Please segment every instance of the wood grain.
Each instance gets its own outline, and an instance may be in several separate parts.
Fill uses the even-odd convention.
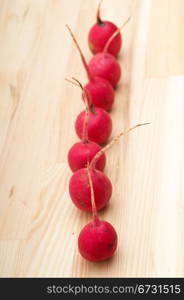
[[[73,126],[76,116],[83,107],[80,97],[80,90],[65,82],[64,78],[74,76],[85,82],[86,78],[79,56],[65,27],[66,22],[73,29],[87,58],[91,57],[87,44],[87,33],[95,18],[95,11],[98,1],[85,0],[0,0],[0,191],[0,277],[15,277],[163,277],[175,277],[184,276],[184,162],[183,158],[184,146],[184,106],[183,102],[184,92],[184,56],[183,31],[184,27],[183,0],[126,0],[105,0],[102,9],[102,16],[121,25],[131,11],[133,18],[124,31],[124,43],[123,50],[119,58],[123,71],[123,76],[116,93],[116,102],[111,113],[113,121],[113,136],[128,127],[140,122],[152,122],[149,126],[138,129],[124,138],[109,151],[106,172],[113,184],[113,195],[109,205],[100,215],[116,227],[119,238],[118,250],[113,259],[99,264],[89,263],[83,260],[77,252],[77,238],[81,228],[90,220],[90,216],[77,210],[72,204],[68,192],[68,184],[71,173],[67,165],[67,153],[70,146],[77,140]]]

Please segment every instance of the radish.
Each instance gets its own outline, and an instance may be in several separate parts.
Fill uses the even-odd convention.
[[[97,13],[97,20],[96,24],[92,26],[89,33],[88,38],[89,47],[93,54],[96,54],[103,51],[105,46],[109,39],[118,29],[118,27],[113,23],[109,21],[104,21],[101,19],[100,12],[102,1],[100,1],[98,6]],[[113,54],[111,55],[117,56],[120,51],[122,44],[122,39],[120,31],[119,32],[116,36],[112,41],[108,49],[108,53]]]
[[[95,219],[86,225],[81,231],[78,240],[78,246],[80,254],[87,260],[90,261],[95,262],[102,261],[108,259],[112,257],[117,247],[117,234],[113,226],[109,223],[108,222],[97,219],[98,220]]]
[[[100,171],[96,169],[96,164],[99,159],[106,151],[108,149],[115,143],[116,143],[121,136],[126,134],[135,128],[148,124],[147,122],[143,124],[139,124],[131,128],[126,131],[121,133],[117,136],[107,145],[98,152],[94,156],[90,163],[91,173],[92,180],[95,197],[95,199],[97,210],[100,210],[106,206],[110,199],[112,192],[112,185],[108,177]],[[88,175],[87,168],[82,168],[84,169],[77,170],[72,176],[69,183],[69,190],[70,196],[74,204],[80,209],[86,211],[92,211],[89,182],[88,181]]]
[[[90,61],[88,65],[90,72],[93,75],[91,76],[96,76],[104,78],[104,79],[109,81],[114,88],[116,87],[121,77],[121,69],[120,65],[113,55],[110,54],[104,51],[100,53],[97,53]]]
[[[94,156],[99,150],[100,152],[101,147],[97,144],[88,140],[88,142],[79,142],[74,144],[71,148],[68,154],[68,162],[71,169],[74,172],[87,166],[87,162],[90,162]],[[103,156],[100,157],[99,160],[96,165],[96,169],[103,171],[105,167],[106,162],[106,158],[104,154]]]
[[[92,209],[90,197],[90,190],[88,178],[87,168],[83,168],[76,171],[72,176],[69,183],[69,190],[70,196],[72,200],[76,207],[84,211],[92,212]],[[96,202],[97,210],[100,210],[106,206],[109,201],[112,194],[112,185],[108,177],[103,173],[95,168],[91,171],[91,174],[93,183],[94,191]]]
[[[80,54],[81,58],[82,61],[87,74],[88,79],[88,83],[84,86],[84,89],[90,94],[92,103],[95,107],[99,107],[104,109],[105,110],[109,111],[112,107],[115,98],[115,94],[111,84],[106,80],[105,79],[98,76],[93,76],[90,71],[88,65],[77,41],[73,33],[68,25],[66,25],[67,29],[68,29],[77,48]]]
[[[78,142],[73,145],[69,151],[68,156],[68,162],[71,169],[74,172],[80,169],[87,167],[87,163],[89,163],[95,155],[97,152],[101,150],[101,147],[97,144],[88,140],[88,125],[89,109],[86,92],[79,81],[73,78],[76,81],[83,91],[83,95],[86,106],[85,118],[83,131],[82,140],[81,142]],[[99,159],[96,164],[96,169],[103,171],[106,161],[106,157],[104,153],[103,155],[99,157]],[[69,82],[73,83],[72,81]]]
[[[89,140],[94,142],[98,144],[102,144],[106,143],[111,134],[112,130],[112,120],[108,113],[104,110],[98,107],[91,107],[89,112],[88,133]],[[84,125],[85,117],[85,111],[82,111],[78,116],[75,122],[75,129],[77,134],[80,139],[82,139]]]
[[[119,33],[122,28],[129,22],[130,18],[130,16],[124,23],[121,28],[116,30],[111,36],[106,43],[102,51],[93,56],[88,65],[89,71],[92,76],[98,76],[103,78],[111,83],[114,88],[115,88],[119,81],[121,76],[121,69],[120,65],[116,59],[112,54],[108,53],[108,50],[110,46]]]
[[[117,234],[115,230],[111,224],[105,221],[103,221],[98,218],[96,204],[96,197],[92,178],[92,172],[90,167],[88,166],[87,170],[88,180],[90,188],[90,193],[89,197],[90,197],[93,215],[92,221],[85,226],[81,231],[78,238],[78,248],[80,253],[86,260],[94,262],[102,261],[108,259],[112,257],[117,247]]]
[[[85,126],[86,115],[86,111],[82,111],[78,116],[75,123],[75,129],[78,136],[81,140],[83,137],[83,133],[85,127],[86,129],[89,140],[94,142],[98,144],[103,144],[106,142],[110,135],[112,131],[112,120],[108,113],[104,110],[100,108],[96,107],[92,107],[94,106],[88,104],[91,103],[91,97],[89,93],[85,90],[81,84],[77,79],[73,78],[77,83],[77,84],[70,80],[66,79],[69,82],[78,86],[82,89],[83,93],[82,92],[82,97],[84,101],[88,107],[88,126]],[[84,94],[86,95],[84,98]]]

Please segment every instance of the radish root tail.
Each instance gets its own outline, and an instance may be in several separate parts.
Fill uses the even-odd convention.
[[[89,70],[88,65],[85,58],[79,45],[74,34],[69,26],[67,24],[65,25],[69,32],[78,50],[82,61],[87,74],[89,81],[92,77]]]
[[[95,168],[95,166],[100,156],[103,154],[113,145],[119,140],[121,136],[123,136],[127,134],[131,131],[138,127],[150,124],[151,123],[140,123],[142,124],[138,124],[128,129],[123,132],[122,132],[113,139],[112,140],[112,141],[99,151],[96,154],[91,161],[90,165],[91,169]]]
[[[94,190],[92,180],[91,174],[91,170],[92,170],[89,163],[87,165],[87,169],[89,184],[90,188],[91,200],[92,209],[93,219],[96,223],[97,222],[99,221],[98,216],[96,205],[95,201]]]
[[[89,115],[89,104],[88,100],[91,101],[90,95],[89,95],[88,91],[86,91],[80,81],[74,77],[72,77],[72,80],[65,78],[66,81],[81,88],[82,92],[82,96],[85,104],[85,116],[83,128],[82,142],[85,144],[89,142],[88,137],[88,131]]]
[[[116,30],[108,40],[104,48],[103,52],[107,52],[109,48],[111,43],[114,39],[123,29],[129,22],[131,20],[131,16],[129,16],[123,24],[123,25]]]

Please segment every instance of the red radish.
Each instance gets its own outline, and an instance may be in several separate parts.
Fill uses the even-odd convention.
[[[81,84],[78,80],[74,79],[82,89],[83,90],[84,100],[86,104],[86,114],[84,124],[83,132],[82,141],[74,144],[69,151],[68,156],[68,162],[71,169],[74,172],[80,169],[87,167],[87,163],[91,162],[92,158],[94,157],[97,152],[101,150],[101,147],[97,144],[88,140],[88,125],[89,109],[87,99],[88,98]],[[103,171],[106,161],[106,157],[104,153],[99,159],[96,164],[96,169]]]
[[[121,77],[121,69],[120,65],[113,55],[110,54],[106,52],[102,52],[97,54],[90,60],[90,61],[88,66],[91,74],[93,75],[91,76],[96,76],[104,78],[104,79],[109,81],[112,85],[115,88]]]
[[[102,108],[108,111],[111,109],[114,102],[115,96],[115,94],[111,84],[106,80],[103,78],[98,77],[100,76],[93,76],[90,71],[88,65],[77,41],[73,33],[70,28],[66,24],[67,29],[68,29],[77,48],[79,52],[85,69],[88,77],[88,82],[84,87],[85,90],[89,93],[91,97],[91,101],[94,106]]]
[[[78,246],[80,254],[87,260],[94,262],[102,261],[108,259],[112,257],[117,247],[117,234],[115,230],[111,224],[105,221],[100,220],[97,215],[96,198],[94,187],[92,180],[92,172],[88,165],[87,171],[88,175],[88,180],[90,188],[90,197],[93,215],[93,220],[84,227],[81,231],[78,238]]]
[[[88,178],[87,168],[83,168],[76,171],[72,176],[70,180],[69,186],[69,190],[70,196],[74,204],[80,209],[86,211],[92,211],[91,201],[90,196],[90,190]],[[98,170],[94,169],[91,172],[91,173],[93,184],[97,210],[100,210],[106,206],[110,199],[112,192],[112,187],[111,183],[109,179],[105,174]]]
[[[88,82],[85,86],[85,90],[87,90],[91,96],[92,100],[92,104],[96,107],[102,108],[103,109],[107,111],[110,111],[114,102],[115,97],[114,92],[114,91],[111,84],[106,80],[103,78],[95,76],[93,79]]]
[[[113,55],[107,52],[110,46],[119,33],[122,28],[129,22],[130,18],[130,16],[124,23],[121,28],[117,29],[111,36],[107,41],[102,51],[96,54],[90,61],[88,65],[89,70],[93,77],[94,76],[98,76],[103,78],[111,83],[114,88],[115,88],[120,79],[121,75],[121,69],[120,65]]]
[[[89,222],[81,231],[78,240],[78,246],[80,253],[85,259],[89,261],[96,262],[102,261],[108,259],[112,257],[117,247],[117,234],[113,226],[109,223],[105,221],[98,220],[100,219]]]
[[[103,51],[106,44],[110,38],[118,29],[118,27],[113,23],[109,21],[103,21],[100,16],[100,9],[102,1],[100,1],[97,11],[97,21],[95,25],[93,25],[89,32],[88,39],[89,46],[93,54],[96,54]],[[113,54],[111,55],[117,56],[120,51],[122,44],[122,39],[120,31],[119,32],[116,36],[112,41],[108,49],[108,53]]]
[[[81,84],[77,79],[73,78],[78,84],[75,83],[70,80],[66,79],[67,81],[80,87],[83,91],[82,97],[85,102],[86,106],[88,105],[87,123],[88,123],[86,127],[85,125],[86,119],[86,110],[81,112],[78,116],[75,123],[75,128],[76,132],[80,139],[84,138],[83,137],[84,129],[86,130],[85,136],[86,136],[86,134],[90,141],[92,141],[98,144],[103,144],[106,142],[110,135],[112,130],[112,120],[110,116],[106,111],[102,109],[97,107],[93,107],[93,105],[89,106],[88,103],[91,103],[91,99],[89,93],[85,90]]]
[[[111,134],[112,130],[112,122],[111,118],[108,113],[104,110],[100,108],[96,107],[91,107],[90,110],[89,115],[88,130],[88,134],[89,140],[94,142],[98,144],[103,144],[107,141]],[[75,123],[75,128],[76,132],[80,139],[82,139],[83,130],[84,126],[85,115],[85,111],[82,111],[78,116]]]
[[[95,142],[88,141],[87,143],[83,142],[79,142],[74,144],[71,148],[68,154],[68,159],[69,165],[72,171],[74,172],[87,166],[87,162],[90,162],[94,156],[101,148],[98,144],[94,143]],[[106,158],[104,154],[103,156],[100,157],[96,165],[96,169],[103,171],[105,167],[106,162]]]
[[[91,173],[96,204],[97,210],[99,210],[106,206],[111,196],[112,192],[112,186],[110,181],[108,177],[100,171],[96,169],[96,164],[100,157],[104,154],[106,150],[110,148],[121,136],[126,134],[135,128],[146,124],[148,123],[139,124],[131,128],[126,131],[121,133],[117,136],[107,145],[98,152],[94,156],[90,163]],[[88,181],[88,175],[87,168],[83,168],[75,172],[70,179],[69,188],[70,195],[73,202],[79,209],[86,211],[92,211],[89,182]]]

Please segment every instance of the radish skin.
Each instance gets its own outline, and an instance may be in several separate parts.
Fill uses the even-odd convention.
[[[89,162],[89,164],[97,152],[101,150],[101,147],[97,144],[93,142],[89,141],[87,143],[79,142],[75,143],[71,148],[68,153],[68,162],[70,167],[73,172],[75,172],[80,169],[85,168],[87,167],[87,163]],[[105,167],[106,161],[106,156],[104,153],[98,160],[96,164],[96,169],[103,171]]]
[[[104,110],[100,108],[96,107],[94,107],[89,113],[88,134],[89,140],[94,142],[98,144],[102,144],[106,143],[110,136],[112,131],[112,120],[108,113]],[[82,139],[83,128],[84,124],[85,115],[85,111],[82,111],[78,116],[75,122],[75,129],[77,134],[80,139]]]
[[[78,246],[80,254],[87,260],[93,262],[97,262],[106,260],[112,257],[115,251],[116,251],[118,239],[117,234],[113,226],[109,223],[105,221],[98,220],[98,221],[94,220],[96,221],[92,221],[85,226],[81,231],[78,240]]]
[[[84,169],[80,169],[73,174],[70,180],[69,185],[69,190],[70,196],[72,200],[76,207],[84,211],[92,212],[91,200],[89,183],[88,178],[87,168],[82,168]],[[108,203],[111,197],[112,193],[112,185],[109,179],[105,174],[100,171],[96,169],[95,169],[91,171],[91,176],[92,178],[95,197],[95,199],[97,210],[100,210],[105,207]]]
[[[109,81],[111,85],[115,88],[117,85],[121,77],[121,69],[120,65],[116,59],[115,60],[114,56],[106,52],[103,52],[96,54],[90,61],[88,66],[91,74],[95,77],[95,76],[104,78],[105,80]]]

